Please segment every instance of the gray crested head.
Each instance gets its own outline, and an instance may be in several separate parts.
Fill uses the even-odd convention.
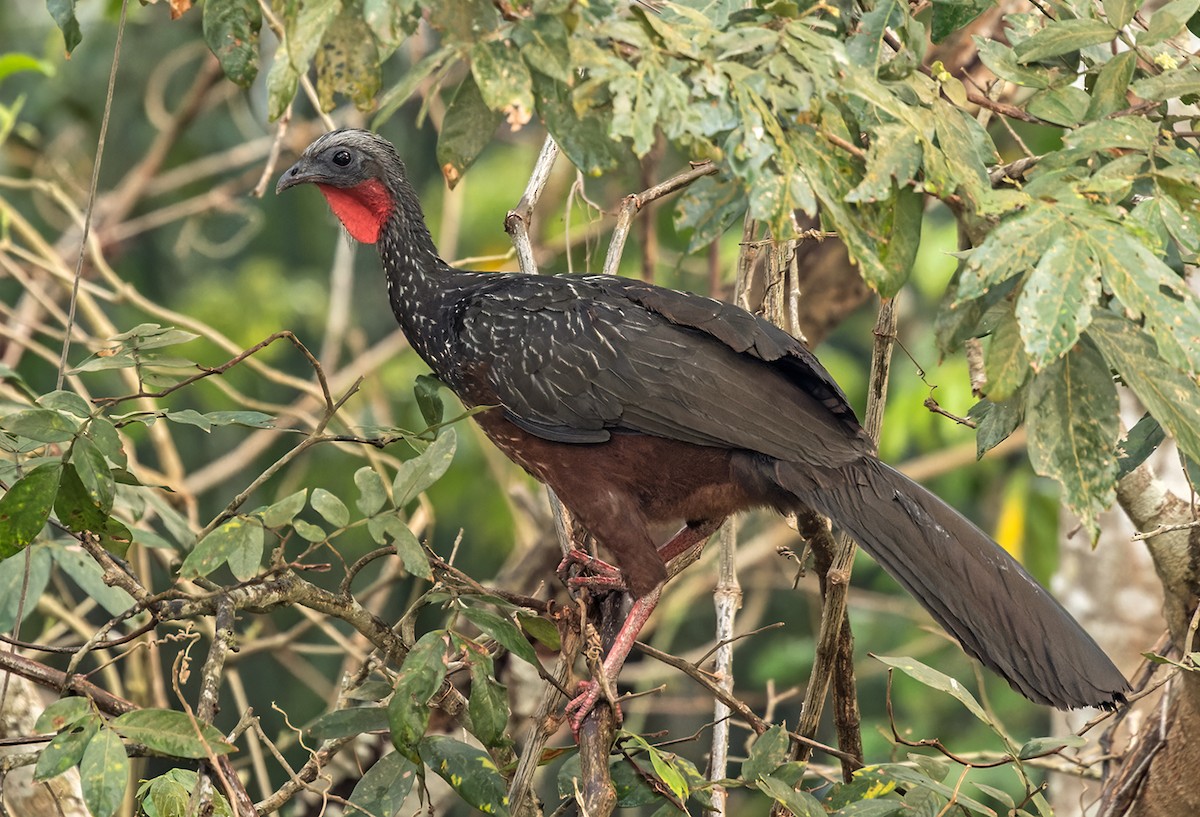
[[[315,183],[340,188],[352,188],[372,179],[379,181],[391,188],[393,181],[406,178],[405,167],[391,143],[375,134],[364,130],[346,128],[323,134],[307,147],[297,162],[282,175],[277,185],[277,193],[302,183]]]
[[[393,240],[414,245],[420,252],[415,254],[436,256],[417,197],[406,177],[405,167],[392,144],[383,138],[364,130],[342,129],[325,134],[308,146],[295,164],[282,175],[277,185],[277,193],[304,183],[312,183],[318,188],[351,237],[363,243],[377,244],[383,236],[391,236]]]

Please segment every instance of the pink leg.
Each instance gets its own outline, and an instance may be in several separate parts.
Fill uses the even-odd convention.
[[[609,683],[614,683],[640,631],[657,605],[661,592],[660,587],[635,601],[626,620],[619,631],[603,663],[603,673]],[[573,732],[577,735],[584,720],[599,700],[601,685],[595,681],[581,681],[577,696],[568,703],[565,709]],[[618,724],[622,718],[619,706],[613,700],[612,705]]]
[[[641,630],[657,605],[662,586],[635,600],[603,663],[604,676],[610,684],[614,683]],[[669,562],[709,537],[722,523],[723,519],[703,521],[695,526],[685,526],[658,550],[664,562]],[[565,710],[573,730],[577,734],[585,718],[599,700],[601,685],[595,681],[581,681],[576,697],[569,702]],[[568,582],[573,586],[585,586],[614,589],[620,589],[620,573],[616,571],[617,585],[613,586],[612,566],[578,551],[571,551],[563,561],[560,571],[570,560],[593,569],[595,561],[609,570],[600,569],[601,575],[572,579]],[[622,719],[619,706],[613,700],[612,704],[618,723]],[[577,552],[583,559],[573,556]]]

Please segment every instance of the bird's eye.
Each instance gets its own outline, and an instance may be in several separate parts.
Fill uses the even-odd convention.
[[[332,160],[334,164],[340,167],[345,167],[351,164],[352,158],[350,152],[346,150],[339,150],[333,155]]]

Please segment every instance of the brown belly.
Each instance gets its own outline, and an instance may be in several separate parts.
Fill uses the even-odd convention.
[[[762,504],[762,500],[749,496],[736,478],[731,465],[734,450],[702,446],[634,433],[616,432],[607,442],[583,444],[560,443],[539,438],[508,421],[499,411],[487,411],[474,417],[495,445],[537,479],[549,485],[567,506],[586,518],[593,507],[597,513],[620,512],[627,501],[634,504],[646,522],[691,521],[720,518],[755,505]]]

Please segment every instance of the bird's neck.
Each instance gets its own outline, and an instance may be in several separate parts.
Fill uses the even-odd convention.
[[[441,259],[425,222],[423,212],[414,191],[404,180],[395,192],[396,206],[381,231],[377,247],[385,274],[391,307],[410,344],[437,374],[442,374],[446,349],[451,339],[447,334],[452,331],[446,310],[455,279],[462,274],[452,268]]]

